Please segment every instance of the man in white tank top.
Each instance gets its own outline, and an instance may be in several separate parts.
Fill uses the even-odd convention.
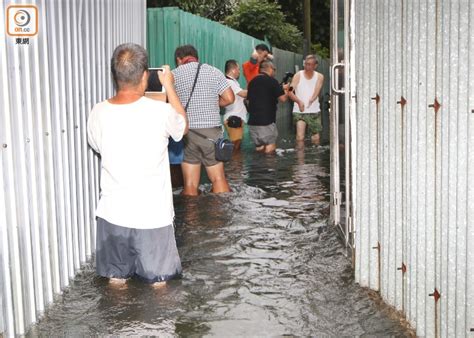
[[[290,91],[289,97],[294,101],[293,116],[293,120],[296,124],[296,141],[304,141],[304,139],[307,125],[311,135],[312,143],[319,144],[320,140],[320,133],[322,129],[319,96],[324,80],[324,76],[320,73],[315,71],[318,61],[314,55],[307,55],[304,61],[304,70],[297,72],[293,78],[291,85],[294,91]]]

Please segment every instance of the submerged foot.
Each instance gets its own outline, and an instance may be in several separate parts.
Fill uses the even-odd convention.
[[[151,286],[155,289],[161,289],[165,287],[166,287],[167,284],[166,281],[162,281],[160,282],[156,282],[151,284]]]
[[[128,280],[121,278],[109,278],[109,284],[112,285],[122,285],[126,284],[126,281]]]

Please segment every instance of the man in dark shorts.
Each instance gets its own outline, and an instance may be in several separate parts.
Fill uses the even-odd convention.
[[[201,165],[205,166],[207,174],[212,184],[212,192],[218,193],[231,191],[224,174],[224,163],[215,159],[215,147],[213,141],[222,136],[223,130],[220,115],[220,107],[224,107],[234,102],[234,94],[223,73],[218,69],[207,64],[201,64],[194,91],[191,95],[199,64],[197,50],[191,45],[177,47],[175,54],[175,59],[178,67],[173,71],[177,93],[183,106],[188,103],[187,113],[190,131],[184,139],[184,158],[182,167],[184,182],[183,195],[196,196],[199,192]]]
[[[96,212],[97,223],[96,270],[98,275],[109,278],[111,282],[124,283],[127,278],[134,276],[157,286],[181,273],[181,264],[176,245],[173,222],[174,212],[167,147],[169,136],[178,142],[187,130],[187,117],[174,88],[172,74],[168,66],[164,66],[164,72],[159,72],[159,78],[166,90],[169,103],[158,101],[144,96],[148,78],[148,57],[144,48],[136,44],[128,43],[117,47],[112,55],[111,68],[115,87],[117,91],[115,96],[95,105],[88,118],[88,138],[90,146],[101,155],[101,195]]]
[[[283,102],[287,101],[288,95],[288,85],[281,86],[274,77],[276,69],[272,62],[267,60],[260,63],[260,74],[253,79],[249,84],[247,97],[249,101],[249,117],[248,124],[251,138],[255,145],[257,151],[268,153],[274,152],[276,148],[276,143],[278,135],[278,131],[276,125],[276,114],[278,101]]]

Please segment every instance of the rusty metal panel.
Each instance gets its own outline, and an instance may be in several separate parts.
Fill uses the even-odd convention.
[[[401,2],[383,1],[379,7],[378,24],[381,28],[378,32],[378,42],[383,46],[379,51],[380,59],[378,64],[379,75],[377,79],[380,99],[379,108],[379,158],[380,206],[380,229],[381,283],[380,291],[383,298],[388,302],[395,305],[400,310],[402,306],[402,270],[397,269],[402,266],[402,253],[401,198],[401,158],[401,108],[399,103],[401,95],[401,51],[400,47],[401,31]]]
[[[376,41],[377,27],[377,1],[371,0],[362,2],[354,2],[356,19],[356,30],[355,43],[356,63],[355,67],[357,92],[357,101],[355,117],[357,145],[355,145],[356,155],[353,159],[353,167],[355,171],[355,183],[357,193],[354,197],[354,220],[356,227],[355,245],[356,251],[355,266],[356,270],[355,277],[360,284],[377,290],[379,289],[379,254],[378,203],[377,166],[378,150],[378,104],[376,88],[377,68],[377,50],[373,48],[366,48]]]
[[[468,15],[467,19],[470,23],[466,28],[465,16],[462,23],[468,38],[466,40],[467,48],[463,52],[468,54],[463,55],[466,59],[463,64],[467,70],[465,75],[468,75],[468,82],[466,86],[467,108],[468,117],[466,122],[467,130],[467,154],[466,171],[468,174],[474,172],[474,86],[472,74],[474,74],[474,24],[471,24],[474,20],[474,5],[470,2],[467,10],[464,10],[464,15]],[[467,195],[466,193],[467,203],[466,214],[468,222],[465,233],[466,241],[466,295],[465,300],[466,304],[465,321],[466,325],[465,330],[473,334],[474,330],[474,275],[473,271],[474,263],[474,226],[472,221],[474,217],[474,185],[468,177]]]
[[[474,182],[469,179],[474,167],[474,76],[474,3],[463,0],[443,1],[437,0],[417,1],[363,0],[354,2],[355,38],[354,85],[356,89],[354,151],[352,164],[355,189],[354,200],[354,224],[356,232],[355,275],[357,283],[380,291],[385,301],[402,311],[420,336],[453,336],[468,337],[474,330],[474,283],[472,269],[474,265],[474,202]],[[380,253],[380,262],[370,256],[372,248]],[[380,284],[371,282],[370,276],[380,277]],[[375,208],[375,216],[370,216]]]
[[[121,42],[135,42],[145,46],[146,1],[54,1],[38,0],[29,2],[38,8],[39,28],[38,35],[30,38],[29,44],[21,45],[12,37],[5,35],[7,3],[0,4],[1,19],[0,26],[0,73],[2,81],[0,92],[0,187],[0,313],[0,335],[9,336],[25,334],[29,328],[53,301],[53,296],[62,292],[86,260],[90,258],[94,250],[95,235],[94,212],[99,192],[98,181],[99,162],[87,145],[86,130],[86,119],[93,105],[111,95],[113,91],[109,69],[109,61],[114,47]],[[8,5],[24,3],[12,1]]]

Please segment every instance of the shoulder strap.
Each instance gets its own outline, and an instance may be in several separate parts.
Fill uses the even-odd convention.
[[[191,92],[185,107],[185,111],[187,111],[189,104],[195,88],[197,80],[201,66],[201,63],[199,63],[198,66],[196,73],[196,74],[192,88]]]
[[[204,139],[206,139],[210,141],[215,142],[215,140],[209,138],[204,135],[193,129],[189,129],[189,132],[192,132]]]

